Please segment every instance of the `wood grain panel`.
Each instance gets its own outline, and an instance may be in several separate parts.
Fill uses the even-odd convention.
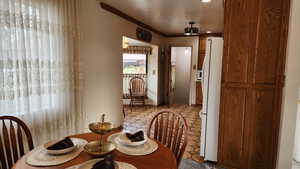
[[[244,146],[244,133],[246,98],[246,90],[242,88],[223,88],[222,96],[222,100],[224,100],[224,102],[221,113],[222,127],[221,151],[222,153],[221,161],[227,166],[234,167],[240,167],[244,162],[240,159],[243,159],[244,151],[243,152]]]
[[[225,7],[224,55],[222,75],[222,86],[219,145],[218,162],[226,168],[245,169],[276,169],[276,164],[282,96],[282,91],[284,84],[285,54],[287,43],[287,34],[290,4],[290,0],[226,0]]]
[[[201,69],[203,69],[203,64],[206,53],[206,42],[207,38],[199,37],[199,45],[198,58],[198,62],[197,66],[198,70]],[[198,82],[196,82],[196,105],[201,105],[203,104],[203,100],[202,85],[200,81]]]
[[[251,16],[249,10],[248,6],[251,1],[245,0],[234,0],[226,1],[226,8],[225,12],[229,16],[225,19],[227,23],[225,26],[225,32],[224,36],[225,40],[224,57],[224,61],[223,67],[225,74],[223,74],[223,79],[227,82],[238,82],[243,83],[247,82],[247,74],[248,66],[249,50],[251,36],[250,31],[251,25],[249,17]]]
[[[204,60],[206,54],[204,53],[199,53],[198,62],[198,69],[202,69]]]
[[[257,46],[254,66],[254,83],[262,83],[275,84],[276,80],[277,65],[279,57],[280,41],[281,26],[282,16],[282,0],[261,0],[260,3],[258,18],[258,25],[259,25],[257,33],[257,39],[256,46]]]
[[[262,89],[258,90],[252,90],[249,96],[249,103],[252,112],[249,119],[251,122],[251,128],[249,137],[250,141],[249,154],[249,160],[248,169],[270,169],[272,164],[272,154],[275,154],[274,150],[272,147],[272,128],[273,122],[274,104],[274,95],[275,91],[271,89]]]
[[[202,105],[203,101],[203,99],[202,86],[201,82],[196,82],[196,104],[198,105]]]
[[[208,38],[203,38],[199,37],[200,41],[199,42],[199,47],[200,53],[205,53],[206,49],[206,39]]]
[[[206,39],[208,38],[203,38],[199,37],[199,45],[198,60],[198,69],[202,69],[204,60],[206,53]]]

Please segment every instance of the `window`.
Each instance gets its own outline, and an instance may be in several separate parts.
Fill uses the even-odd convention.
[[[123,56],[123,74],[147,74],[147,55],[145,54],[130,54],[124,53]]]

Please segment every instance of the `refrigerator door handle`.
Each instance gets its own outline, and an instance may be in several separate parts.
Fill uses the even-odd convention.
[[[200,113],[200,118],[203,118],[203,116],[207,116],[207,114],[205,113]]]

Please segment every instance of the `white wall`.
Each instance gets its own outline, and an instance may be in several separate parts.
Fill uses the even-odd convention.
[[[174,103],[177,104],[179,103],[184,104],[189,104],[190,86],[191,66],[191,47],[172,47],[171,52],[171,57],[175,62],[175,82],[174,99]],[[187,54],[186,52],[187,49]]]
[[[298,91],[300,84],[300,49],[299,45],[300,33],[300,24],[299,20],[300,14],[300,0],[291,0],[292,4],[291,5],[291,12],[289,33],[288,42],[287,54],[286,69],[286,82],[284,90],[283,103],[280,134],[279,147],[279,151],[277,165],[277,169],[291,169],[293,154],[294,140],[296,121],[297,107]]]
[[[148,61],[148,71],[147,84],[148,89],[147,93],[148,99],[146,102],[146,104],[151,105],[158,105],[158,95],[159,97],[158,88],[158,47],[156,46],[152,46],[152,55],[149,56]]]
[[[191,75],[190,92],[190,96],[189,103],[190,105],[195,104],[196,100],[196,77],[197,69],[193,69],[193,67],[197,67],[198,54],[199,42],[199,37],[176,37],[174,38],[168,38],[167,41],[167,45],[170,46],[191,46],[192,48],[192,54]]]
[[[102,9],[99,4],[99,1],[93,0],[81,0],[79,6],[79,15],[80,47],[79,52],[82,65],[82,71],[84,79],[82,86],[83,86],[83,110],[88,114],[86,118],[87,122],[98,121],[101,113],[106,113],[107,120],[111,121],[116,126],[121,125],[123,121],[122,108],[122,47],[122,36],[126,36],[131,38],[135,38],[136,25],[129,22]],[[153,33],[153,39],[151,43],[161,46],[164,42],[164,38]]]

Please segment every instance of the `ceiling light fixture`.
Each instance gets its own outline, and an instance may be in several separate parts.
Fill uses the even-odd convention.
[[[210,0],[201,0],[201,2],[206,3],[208,3],[212,1]]]
[[[192,26],[196,23],[192,21],[188,23],[190,24],[190,26],[185,28],[185,33],[184,34],[188,36],[193,35],[198,35],[199,29],[200,28],[194,27]]]

